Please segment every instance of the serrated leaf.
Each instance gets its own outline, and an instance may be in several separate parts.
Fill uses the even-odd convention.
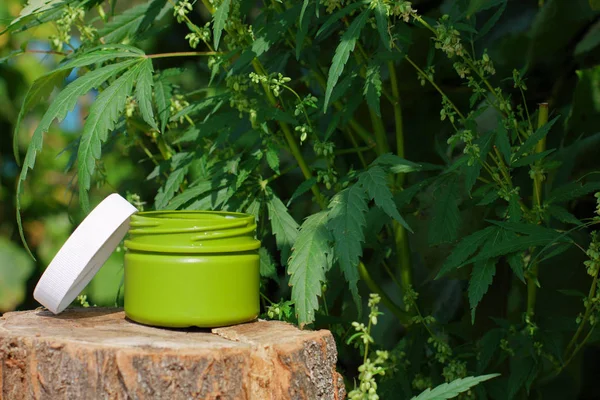
[[[524,270],[524,264],[522,255],[521,251],[507,256],[507,260],[514,274],[518,277],[521,282],[525,283]]]
[[[270,278],[274,279],[277,275],[276,271],[276,267],[270,254],[266,248],[262,247],[259,250],[260,267],[259,265],[260,275],[263,277]]]
[[[414,163],[396,155],[390,153],[386,153],[378,157],[372,162],[371,166],[379,165],[383,165],[390,168],[390,171],[394,173],[406,173],[410,172],[421,171],[423,168],[422,164]]]
[[[548,210],[549,214],[555,218],[560,221],[569,224],[580,225],[584,224],[578,219],[564,208],[556,205],[549,205]]]
[[[352,51],[353,51],[361,31],[370,15],[370,9],[367,9],[354,19],[354,20],[343,35],[340,43],[337,47],[329,70],[324,103],[324,112],[326,111],[333,90],[336,85],[338,80],[342,73],[345,65]]]
[[[18,153],[18,134],[20,130],[20,125],[24,117],[36,104],[46,99],[52,92],[54,88],[59,86],[73,69],[103,62],[109,60],[113,60],[118,58],[139,57],[143,55],[143,52],[129,46],[126,47],[118,46],[111,49],[104,48],[94,49],[82,54],[78,54],[75,58],[70,59],[58,66],[53,70],[36,79],[31,86],[26,94],[15,125],[13,140],[13,152],[18,164],[20,164],[20,159]]]
[[[155,197],[155,209],[158,210],[164,209],[175,194],[179,189],[180,186],[183,182],[190,166],[185,166],[174,171],[170,173],[165,183],[158,191]]]
[[[530,154],[517,160],[511,164],[511,167],[520,167],[530,165],[540,160],[542,160],[547,156],[555,151],[555,149],[550,149],[542,152]]]
[[[390,39],[390,34],[388,31],[388,25],[387,10],[385,4],[383,0],[378,0],[375,6],[374,10],[377,27],[378,32],[383,44],[387,50],[391,50]]]
[[[505,334],[503,330],[497,328],[488,331],[482,338],[479,342],[479,346],[480,350],[477,362],[477,372],[480,373],[486,369],[495,353],[499,349],[500,341],[504,338]]]
[[[519,391],[523,387],[535,368],[535,361],[530,357],[520,358],[514,357],[510,359],[510,373],[508,381],[508,400],[512,399]]]
[[[501,4],[494,14],[490,17],[479,31],[477,38],[478,39],[486,34],[493,28],[500,18],[504,12],[506,8],[507,4],[507,0],[500,0]]]
[[[487,205],[492,203],[499,198],[498,192],[494,189],[488,191],[485,195],[485,196],[476,204],[480,206]]]
[[[218,50],[220,40],[222,32],[229,14],[230,2],[232,0],[223,0],[213,15],[213,26],[214,48],[216,50]]]
[[[330,245],[332,238],[326,226],[328,219],[328,214],[325,210],[307,218],[302,225],[289,260],[288,271],[292,288],[291,298],[295,305],[299,323],[303,325],[314,321],[314,313],[318,308],[318,298],[321,294],[321,283],[325,281],[325,272],[328,268],[328,255],[332,253]]]
[[[522,251],[532,247],[547,245],[551,242],[556,241],[564,241],[567,239],[560,239],[559,235],[555,238],[528,236],[518,236],[516,235],[509,240],[504,240],[481,250],[482,251],[468,262],[476,262],[488,259],[490,258],[502,256],[513,252]]]
[[[363,93],[367,101],[368,106],[379,116],[381,116],[380,105],[380,100],[382,89],[382,85],[380,73],[380,65],[371,64],[367,68]]]
[[[557,116],[547,123],[538,129],[530,136],[526,140],[518,149],[515,154],[515,159],[520,157],[527,152],[533,150],[536,144],[547,135],[554,124],[561,116]]]
[[[379,166],[375,165],[359,175],[358,182],[367,192],[370,198],[375,201],[375,204],[379,207],[389,216],[398,222],[408,230],[412,232],[412,230],[399,213],[393,200],[393,196],[388,186],[388,180],[385,171]]]
[[[499,228],[491,226],[485,228],[470,235],[461,240],[448,257],[436,277],[436,279],[441,277],[446,274],[459,267],[485,243],[487,239],[495,233]]]
[[[38,14],[63,6],[65,4],[65,0],[29,0],[20,12],[18,17],[11,21],[9,28],[19,23],[25,19],[29,17],[33,17]],[[5,30],[0,33],[1,34],[5,32]]]
[[[311,187],[317,183],[317,179],[314,177],[302,182],[296,189],[289,200],[286,206],[289,207],[290,204],[297,198],[308,191]]]
[[[502,120],[498,120],[498,129],[495,136],[495,144],[498,149],[502,155],[506,163],[510,166],[511,150],[510,142],[506,128],[502,122]]]
[[[336,194],[331,200],[329,204],[329,219],[328,228],[332,233],[334,240],[334,244],[335,256],[339,262],[340,266],[345,277],[349,283],[350,289],[356,302],[358,299],[358,291],[357,284],[359,277],[357,266],[362,253],[362,244],[364,241],[364,234],[363,230],[366,225],[365,215],[367,211],[367,195],[362,187],[358,185],[354,185]]]
[[[50,105],[48,109],[40,121],[32,136],[23,164],[17,185],[17,220],[21,238],[28,251],[29,251],[23,234],[20,213],[20,195],[23,182],[25,182],[28,170],[34,168],[37,153],[42,150],[43,144],[43,134],[47,132],[52,122],[56,119],[60,121],[65,117],[67,113],[75,107],[79,97],[85,94],[94,88],[98,87],[110,78],[139,61],[137,60],[131,60],[111,65],[98,69],[87,74],[72,82],[63,90],[58,95]]]
[[[279,166],[280,164],[279,157],[277,153],[277,149],[273,146],[269,146],[267,149],[266,154],[266,160],[269,166],[276,174],[280,174]]]
[[[135,81],[140,71],[141,63],[138,62],[98,95],[91,107],[83,128],[78,153],[78,166],[79,200],[84,211],[89,211],[89,202],[87,193],[91,185],[91,178],[94,172],[96,160],[100,158],[102,143],[106,141],[109,132],[113,129],[125,106],[126,98],[131,92]]]
[[[451,382],[442,384],[433,389],[427,389],[417,396],[412,397],[411,400],[441,400],[453,398],[459,395],[459,394],[467,391],[474,386],[480,383],[499,376],[499,374],[490,374],[488,375],[473,377],[460,378]]]
[[[291,216],[288,212],[287,208],[275,194],[272,194],[267,202],[267,208],[272,230],[276,240],[277,246],[281,252],[281,265],[287,265],[288,260],[290,253],[292,247],[297,240],[299,227],[295,220]]]
[[[136,82],[135,96],[143,119],[151,127],[158,130],[158,126],[156,124],[152,107],[152,91],[154,83],[153,76],[153,68],[151,59],[145,59],[141,65],[139,75]]]
[[[300,52],[301,52],[304,40],[308,31],[310,19],[307,15],[306,11],[309,4],[311,0],[304,0],[299,18],[298,25],[298,30],[296,36],[296,60],[300,60]]]
[[[460,215],[458,206],[459,196],[459,186],[453,177],[438,185],[434,193],[433,215],[429,229],[428,240],[430,245],[445,243],[454,241],[457,237],[460,220]]]
[[[168,122],[170,117],[170,112],[172,91],[172,87],[161,75],[155,82],[155,99],[157,107],[158,114],[160,122],[160,131],[164,133]]]
[[[183,205],[196,198],[208,192],[219,188],[220,186],[215,187],[214,183],[211,181],[204,181],[204,180],[195,183],[187,188],[184,192],[172,198],[169,203],[165,208],[166,209],[173,210],[177,209]]]
[[[590,182],[583,184],[579,182],[573,182],[553,190],[548,197],[548,203],[553,203],[569,201],[588,194],[600,190],[600,182]]]
[[[507,210],[507,216],[510,222],[517,222],[521,219],[522,213],[521,207],[519,203],[519,199],[517,194],[511,194]]]
[[[475,313],[477,306],[491,285],[496,271],[496,259],[490,259],[485,261],[476,263],[474,264],[469,283],[468,291],[468,295],[471,311],[471,321],[474,325]]]
[[[142,33],[146,31],[156,19],[167,2],[167,0],[153,0],[133,7],[115,16],[99,30],[99,34],[103,39],[104,43],[132,42]]]
[[[261,202],[258,198],[254,198],[245,211],[246,213],[254,216],[257,223],[260,219],[260,216]]]
[[[315,37],[317,38],[326,30],[332,25],[341,19],[355,10],[369,3],[370,2],[366,0],[351,3],[347,6],[340,10],[335,13],[333,13],[321,27],[317,32]]]

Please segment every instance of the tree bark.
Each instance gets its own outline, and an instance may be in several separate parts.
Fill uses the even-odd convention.
[[[323,399],[342,400],[345,394],[343,380],[335,368],[337,357],[336,347],[331,333],[327,331],[302,331],[287,323],[272,321],[262,321],[211,330],[195,329],[179,330],[148,327],[128,321],[120,309],[89,308],[68,310],[57,316],[41,310],[9,313],[0,318],[0,397],[7,400],[34,399],[222,399]]]

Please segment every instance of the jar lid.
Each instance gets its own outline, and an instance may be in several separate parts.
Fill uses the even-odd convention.
[[[49,310],[56,314],[61,312],[79,295],[110,256],[128,232],[130,216],[137,212],[136,208],[118,194],[111,194],[102,201],[82,222],[63,245],[46,269],[39,281],[34,291],[34,298]]]

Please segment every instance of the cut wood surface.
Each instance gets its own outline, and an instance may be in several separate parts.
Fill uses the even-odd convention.
[[[70,309],[56,316],[47,311],[40,310],[6,313],[0,319],[0,380],[1,398],[8,400],[31,399],[167,399],[340,399],[345,395],[343,381],[335,368],[337,357],[336,347],[331,333],[327,331],[302,331],[287,323],[272,321],[261,321],[211,330],[195,329],[182,330],[155,328],[137,324],[127,320],[121,309],[88,308],[84,309]]]

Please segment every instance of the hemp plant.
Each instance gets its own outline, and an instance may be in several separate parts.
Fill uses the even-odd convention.
[[[47,39],[56,67],[36,80],[24,97],[15,130],[15,157],[20,160],[18,141],[26,117],[40,101],[49,106],[33,130],[17,184],[17,219],[21,225],[19,193],[29,189],[26,180],[54,120],[62,120],[88,91],[95,94],[80,135],[67,151],[81,209],[87,211],[106,181],[103,152],[121,152],[136,161],[148,180],[126,187],[146,209],[228,210],[253,214],[258,228],[263,316],[297,323],[302,327],[328,327],[336,336],[351,398],[412,398],[453,398],[520,398],[551,393],[550,385],[576,364],[585,346],[596,340],[600,299],[597,287],[600,235],[591,233],[600,220],[592,211],[575,208],[600,190],[595,170],[575,168],[576,160],[600,139],[599,135],[578,130],[577,107],[563,104],[529,74],[537,49],[533,43],[526,60],[501,59],[493,41],[486,41],[507,10],[507,0],[448,1],[439,7],[400,0],[268,0],[258,3],[247,0],[153,0],[137,4],[98,0],[34,0],[5,28],[11,35],[49,23],[57,32]],[[556,1],[525,3],[536,19],[531,37],[538,38],[563,7]],[[548,305],[556,296],[579,297],[576,305],[563,311]],[[359,324],[367,293],[368,325]],[[581,70],[580,82],[594,79],[596,72]],[[571,276],[551,268],[568,262]],[[590,39],[579,51],[584,54],[597,43]],[[31,51],[24,45],[13,57]]]

